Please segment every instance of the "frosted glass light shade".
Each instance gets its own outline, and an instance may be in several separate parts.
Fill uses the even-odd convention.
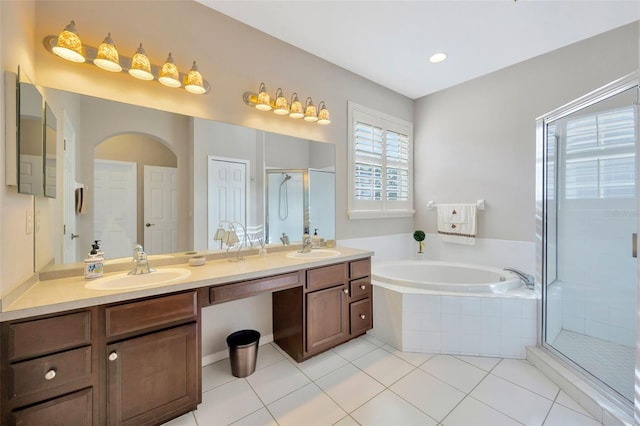
[[[278,88],[276,92],[276,96],[275,107],[273,111],[275,114],[280,115],[285,115],[289,114],[289,109],[287,99],[283,96],[282,89]]]
[[[314,122],[318,121],[317,111],[310,97],[308,97],[306,101],[305,107],[304,118],[305,121]]]
[[[59,35],[56,42],[56,46],[52,47],[53,52],[64,59],[74,62],[81,63],[85,62],[85,55],[84,48],[78,35],[77,34],[74,21],[72,20]]]
[[[198,94],[203,94],[207,92],[204,86],[202,76],[199,71],[195,61],[194,61],[191,69],[184,81],[185,89],[191,93]]]
[[[119,54],[109,33],[98,48],[97,56],[93,61],[96,66],[104,70],[112,72],[119,72],[123,70],[119,62]]]
[[[317,123],[321,125],[327,125],[331,123],[330,119],[330,115],[328,110],[325,105],[324,101],[321,101],[318,106],[319,110],[318,116]]]
[[[178,69],[173,60],[171,53],[170,52],[166,61],[163,65],[158,78],[159,82],[166,86],[174,88],[181,87],[182,83],[180,82]]]
[[[142,42],[140,45],[135,54],[132,60],[131,67],[129,70],[129,74],[134,77],[141,80],[152,80],[155,78],[151,72],[151,65],[145,51],[142,46]]]
[[[304,112],[303,106],[299,100],[298,97],[297,93],[293,92],[291,100],[289,117],[298,119],[299,118],[303,118],[304,116]]]
[[[256,108],[262,111],[270,111],[272,108],[270,102],[271,102],[270,97],[268,93],[264,83],[260,83],[259,91],[257,99]]]

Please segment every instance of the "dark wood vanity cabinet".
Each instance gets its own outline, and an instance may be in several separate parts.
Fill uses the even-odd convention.
[[[74,311],[56,315],[2,323],[0,327],[0,357],[1,361],[0,374],[1,414],[0,425],[46,425],[50,424],[79,425],[99,425],[97,410],[99,394],[98,390],[97,307],[86,310]]]
[[[274,341],[298,362],[336,346],[362,334],[372,328],[372,296],[370,276],[370,258],[305,270],[304,286],[273,293],[273,319]]]
[[[104,319],[106,345],[103,353],[106,364],[104,375],[106,399],[106,423],[110,425],[146,425],[159,424],[196,408],[201,399],[201,386],[200,379],[201,357],[199,339],[199,320],[200,312],[196,290],[188,292],[175,294],[129,303],[103,307],[101,311]]]

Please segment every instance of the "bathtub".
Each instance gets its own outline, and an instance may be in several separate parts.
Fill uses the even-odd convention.
[[[500,269],[483,266],[448,262],[403,260],[374,264],[372,268],[372,277],[378,285],[388,284],[398,287],[404,287],[419,290],[429,290],[449,292],[480,292],[502,293],[522,287],[522,282],[518,277],[509,272]]]
[[[370,333],[378,339],[402,351],[444,354],[501,357],[522,359],[526,357],[526,346],[535,346],[537,342],[538,304],[539,292],[527,289],[516,275],[501,269],[476,265],[449,262],[414,260],[378,262],[372,265],[372,274],[374,313],[374,328]]]

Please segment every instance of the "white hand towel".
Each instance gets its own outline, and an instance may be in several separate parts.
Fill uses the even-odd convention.
[[[438,233],[440,241],[470,245],[475,245],[476,231],[476,204],[446,204],[438,206]]]

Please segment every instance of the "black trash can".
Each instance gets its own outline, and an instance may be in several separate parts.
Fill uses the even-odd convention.
[[[255,330],[240,330],[229,335],[226,340],[228,345],[230,363],[233,376],[241,378],[249,376],[255,371],[260,333]]]

